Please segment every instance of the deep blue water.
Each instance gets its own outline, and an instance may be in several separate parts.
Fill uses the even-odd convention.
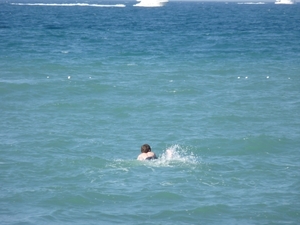
[[[160,8],[146,8],[132,7],[136,2],[78,2],[74,5],[66,1],[0,1],[0,116],[0,216],[1,224],[255,224],[300,224],[300,165],[299,161],[300,133],[300,5],[250,4],[198,2],[171,2]],[[136,160],[143,143],[149,143],[160,159],[148,162],[140,162]],[[173,153],[172,157],[166,156],[166,149]]]

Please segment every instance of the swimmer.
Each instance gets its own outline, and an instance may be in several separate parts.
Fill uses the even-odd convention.
[[[147,144],[145,144],[141,146],[141,153],[138,157],[137,160],[148,160],[157,159],[157,155],[156,157],[155,153],[151,152],[151,147]]]

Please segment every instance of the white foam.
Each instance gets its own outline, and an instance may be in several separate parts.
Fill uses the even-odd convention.
[[[155,165],[164,166],[178,165],[178,163],[181,164],[197,164],[200,162],[199,161],[198,157],[191,152],[182,148],[181,146],[176,144],[166,149],[163,153],[158,159],[153,161]]]
[[[138,3],[133,6],[140,7],[161,7],[165,5],[168,1],[169,0],[136,0],[140,3]]]
[[[123,4],[105,5],[101,4],[97,4],[79,3],[11,3],[12,5],[27,6],[55,6],[70,7],[74,6],[87,7],[125,7],[127,6]]]

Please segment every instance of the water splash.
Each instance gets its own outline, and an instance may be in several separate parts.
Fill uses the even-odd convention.
[[[172,145],[172,146],[167,148],[159,158],[159,159],[155,162],[159,164],[170,165],[174,163],[177,164],[177,163],[190,164],[198,164],[199,162],[199,158],[192,152],[191,152],[177,144],[176,145]]]

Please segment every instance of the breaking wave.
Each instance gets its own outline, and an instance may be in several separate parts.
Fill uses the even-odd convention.
[[[122,4],[107,5],[105,4],[97,4],[79,3],[59,3],[61,4],[55,3],[11,3],[12,5],[27,6],[50,6],[54,7],[58,6],[65,7],[70,7],[74,6],[83,7],[126,7],[126,5]]]

